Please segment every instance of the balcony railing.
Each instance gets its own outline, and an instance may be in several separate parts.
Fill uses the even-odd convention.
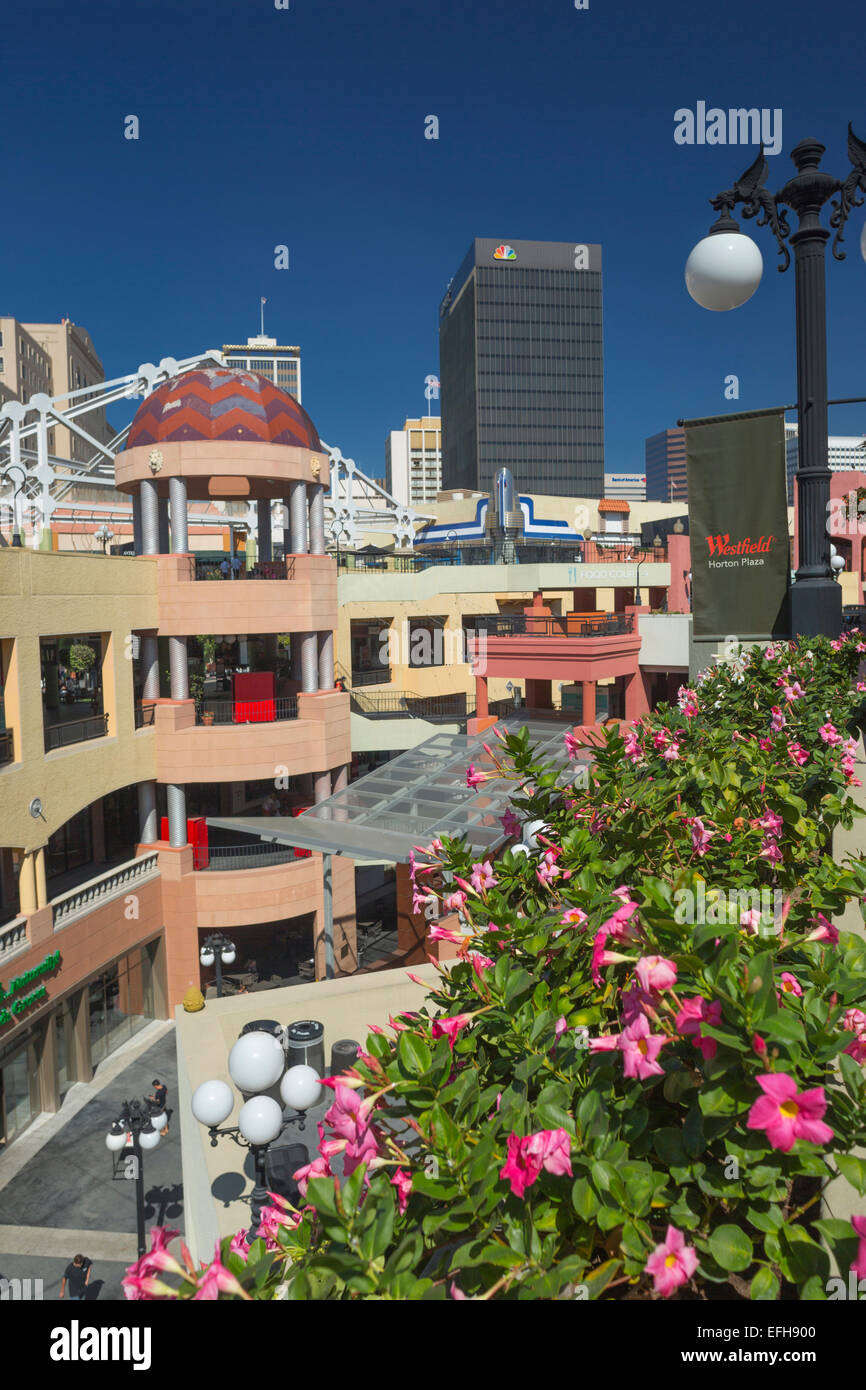
[[[14,741],[12,732],[8,730],[2,730],[0,733],[0,766],[14,761]]]
[[[44,735],[44,744],[46,752],[77,743],[106,737],[108,732],[108,714],[101,714],[78,720],[69,721],[45,728]]]
[[[362,687],[374,685],[386,685],[391,683],[391,667],[383,665],[367,669],[352,669],[351,684],[352,688]]]
[[[598,617],[589,615],[569,614],[562,616],[536,616],[521,614],[517,615],[479,616],[476,620],[476,632],[490,637],[535,636],[576,638],[624,634],[634,630],[633,614],[608,614]]]
[[[190,555],[189,562],[188,579],[198,581],[278,580],[282,581],[295,579],[295,556],[290,556],[283,560],[267,561],[258,561],[250,569],[246,568],[243,560],[239,569],[232,572],[229,560],[227,571],[223,570],[224,561],[214,561],[198,560]]]
[[[265,700],[215,700],[206,698],[196,704],[196,724],[203,725],[249,724],[294,719],[298,717],[297,696],[291,695]]]
[[[636,547],[630,543],[576,540],[572,542],[541,544],[507,542],[498,544],[455,546],[432,546],[406,554],[396,553],[367,554],[341,551],[334,553],[339,569],[349,571],[371,571],[405,573],[416,573],[432,567],[507,564],[590,564],[653,562],[664,563],[668,558],[665,546]]]
[[[0,927],[0,969],[5,960],[25,948],[28,944],[27,922],[26,918],[19,918]]]
[[[158,855],[155,851],[126,862],[72,890],[60,895],[51,902],[54,912],[54,930],[59,929],[86,915],[102,904],[129,892],[132,887],[158,875]]]
[[[309,857],[309,852],[286,846],[275,846],[260,841],[246,845],[221,846],[217,847],[193,846],[193,862],[195,870],[203,871],[208,870],[220,872],[238,870],[257,869],[290,862],[299,857]]]
[[[350,696],[350,708],[356,713],[371,717],[406,717],[430,720],[463,720],[474,712],[474,698],[461,693],[429,697],[420,697],[406,691],[391,691],[374,694],[351,691]]]
[[[135,703],[134,716],[135,729],[152,726],[155,721],[155,703],[139,701]]]

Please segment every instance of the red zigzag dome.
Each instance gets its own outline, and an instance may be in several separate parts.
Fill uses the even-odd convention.
[[[126,449],[162,443],[199,440],[273,443],[320,452],[322,446],[315,425],[296,399],[257,373],[214,367],[186,372],[162,384],[140,406],[132,423]]]

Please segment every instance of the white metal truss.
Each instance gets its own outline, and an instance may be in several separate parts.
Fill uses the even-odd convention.
[[[24,521],[30,528],[33,548],[38,548],[41,528],[49,526],[56,511],[73,512],[76,521],[97,519],[131,522],[131,504],[85,502],[74,494],[80,485],[114,489],[114,458],[125,447],[130,425],[121,430],[107,443],[100,442],[81,424],[81,418],[124,399],[147,398],[160,385],[178,375],[209,364],[227,365],[221,351],[211,349],[186,359],[163,358],[158,365],[143,363],[135,372],[101,384],[51,397],[44,393],[35,393],[26,404],[13,399],[0,407],[0,502],[11,503],[14,530]],[[412,549],[417,524],[432,518],[398,502],[339,450],[322,443],[329,457],[330,488],[325,497],[326,531],[332,543],[353,549],[367,532],[390,535],[395,549]],[[94,451],[86,463],[49,454],[48,432],[52,425],[64,426]],[[256,503],[249,502],[245,520],[234,517],[234,524],[245,526],[252,535],[257,533]],[[213,515],[189,516],[193,524],[214,524]]]

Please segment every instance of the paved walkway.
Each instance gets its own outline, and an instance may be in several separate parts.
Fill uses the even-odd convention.
[[[58,1114],[43,1116],[0,1157],[0,1277],[41,1280],[44,1299],[57,1298],[64,1269],[77,1252],[94,1261],[88,1298],[122,1299],[121,1278],[137,1254],[135,1183],[113,1178],[112,1159],[104,1139],[123,1101],[150,1093],[155,1076],[167,1084],[169,1111],[177,1106],[177,1087],[174,1024],[156,1021],[101,1065],[90,1085],[77,1084],[69,1091]],[[167,1224],[183,1231],[183,1200],[178,1117],[171,1116],[168,1136],[144,1160],[146,1226]]]

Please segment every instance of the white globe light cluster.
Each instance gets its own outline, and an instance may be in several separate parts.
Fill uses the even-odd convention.
[[[748,301],[756,291],[763,275],[763,260],[759,247],[752,239],[739,232],[718,232],[705,237],[694,248],[688,258],[685,270],[686,286],[690,295],[701,307],[720,312],[735,309]]]
[[[263,1145],[273,1142],[281,1133],[283,1126],[283,1109],[277,1100],[265,1093],[279,1083],[279,1093],[284,1106],[303,1111],[317,1104],[322,1094],[321,1079],[312,1067],[301,1064],[285,1069],[285,1055],[282,1044],[276,1036],[259,1030],[241,1036],[231,1049],[228,1062],[229,1073],[235,1085],[245,1098],[238,1116],[238,1131],[250,1144]],[[214,1079],[203,1082],[193,1094],[191,1107],[194,1117],[208,1128],[216,1128],[228,1118],[234,1108],[235,1096],[230,1086],[224,1081]]]

